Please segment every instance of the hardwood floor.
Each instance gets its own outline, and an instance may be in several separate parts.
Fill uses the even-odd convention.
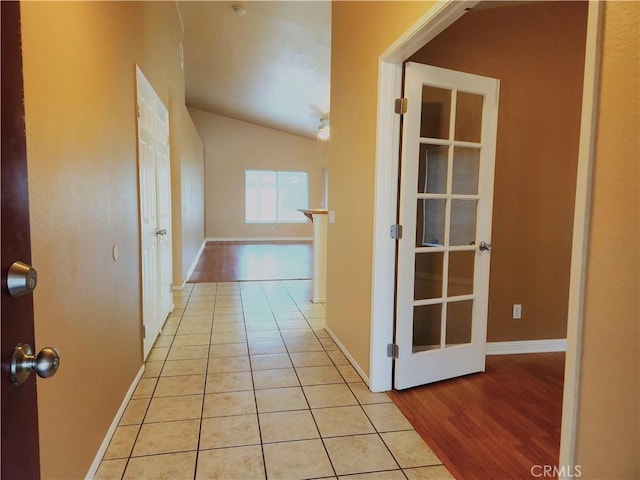
[[[313,270],[313,261],[312,242],[300,241],[240,242],[217,242],[207,242],[189,282],[193,283],[212,282],[311,279]]]
[[[487,356],[486,372],[401,391],[389,392],[392,399],[447,467],[457,479],[516,479],[533,478],[531,468],[535,465],[558,465],[565,353],[544,353],[539,354]]]

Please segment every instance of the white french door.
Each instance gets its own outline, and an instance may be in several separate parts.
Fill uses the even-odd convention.
[[[148,355],[172,307],[171,285],[172,275],[171,213],[170,182],[169,127],[167,110],[140,69],[136,66],[137,108],[137,119],[141,248],[142,299],[143,307],[143,347],[144,359]]]
[[[398,347],[394,370],[394,388],[402,389],[485,370],[486,332],[492,203],[498,104],[499,80],[415,63],[406,63],[404,86],[408,107],[403,119],[399,214],[404,233],[398,243],[395,341]]]

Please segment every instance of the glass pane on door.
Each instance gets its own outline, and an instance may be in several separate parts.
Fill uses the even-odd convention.
[[[469,301],[449,302],[447,308],[445,346],[448,347],[471,343],[472,329],[472,320],[473,300],[467,300]]]
[[[475,258],[475,250],[467,251],[453,251],[449,253],[447,292],[447,296],[451,297],[463,295],[468,295],[473,293],[474,266]]]
[[[415,256],[414,298],[416,300],[420,300],[438,298],[442,297],[444,252],[436,252],[434,253],[420,253]]]
[[[457,92],[456,111],[455,140],[473,142],[481,142],[482,120],[482,115],[484,96],[475,94],[462,92]]]
[[[418,180],[418,193],[430,193],[441,194],[446,193],[447,185],[448,151],[448,146],[421,144],[420,149]]]
[[[445,227],[446,200],[442,199],[417,199],[416,228],[416,247],[438,247],[444,245]]]
[[[452,193],[464,195],[478,195],[478,185],[480,161],[480,148],[455,147],[453,156]]]
[[[450,237],[449,244],[452,246],[471,245],[475,244],[477,200],[467,200],[453,199],[451,202],[451,214]]]
[[[449,129],[451,110],[451,104],[452,90],[423,85],[422,90],[422,103],[420,133],[420,137],[427,138],[449,139]]]
[[[413,337],[413,341],[412,352],[415,353],[423,351],[432,350],[441,348],[441,330],[442,304],[436,304],[432,305],[414,306]]]

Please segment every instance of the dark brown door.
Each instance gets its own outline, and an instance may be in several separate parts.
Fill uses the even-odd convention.
[[[19,2],[1,1],[1,212],[1,270],[2,276],[0,342],[2,367],[0,382],[1,404],[1,419],[0,466],[2,479],[38,479],[40,475],[36,382],[33,374],[20,386],[13,385],[9,376],[9,368],[15,346],[23,342],[34,347],[34,322],[33,299],[30,294],[14,298],[8,294],[6,282],[9,267],[16,261],[31,264],[31,258],[24,106]]]

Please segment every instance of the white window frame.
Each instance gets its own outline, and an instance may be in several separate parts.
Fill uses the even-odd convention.
[[[306,171],[296,171],[290,170],[284,171],[268,169],[247,169],[245,172],[244,184],[245,200],[245,224],[291,224],[306,223],[307,219],[300,213],[300,219],[290,220],[284,220],[280,219],[280,204],[279,175],[284,174],[304,174],[306,181],[306,203],[298,206],[297,208],[304,209],[308,208],[309,200],[309,173]],[[247,204],[248,200],[247,189],[247,177],[249,173],[270,173],[275,174],[276,178],[275,185],[276,190],[275,207],[275,220],[251,220],[247,219]]]

